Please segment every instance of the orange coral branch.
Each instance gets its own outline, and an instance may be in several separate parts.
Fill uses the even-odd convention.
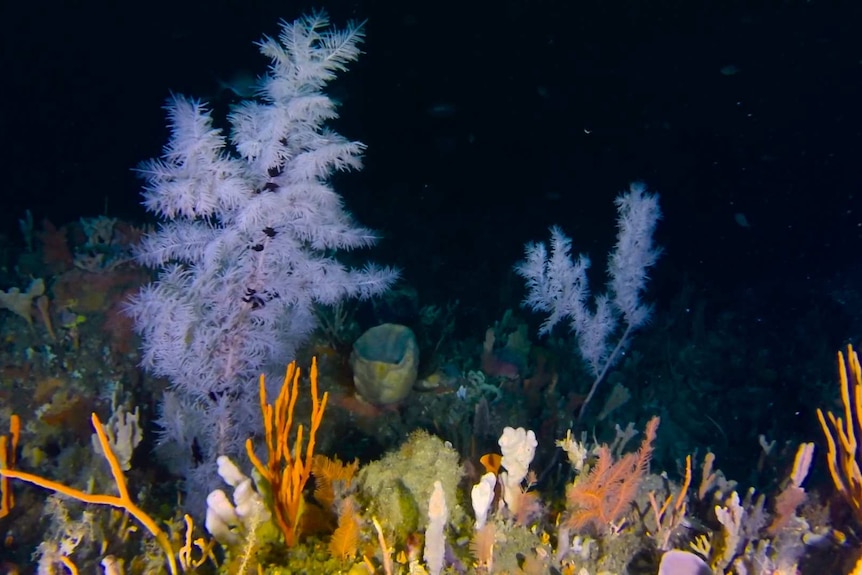
[[[61,556],[60,561],[69,571],[70,575],[80,575],[76,565],[69,558],[65,556]]]
[[[305,429],[300,423],[296,430],[296,439],[292,443],[290,437],[293,425],[294,410],[299,393],[300,370],[294,361],[288,366],[280,392],[273,405],[267,403],[264,375],[260,376],[260,402],[264,425],[268,460],[266,465],[255,455],[251,439],[246,440],[246,449],[250,460],[259,473],[269,482],[273,494],[275,518],[288,546],[293,547],[298,540],[300,521],[304,506],[303,491],[311,475],[316,436],[328,401],[328,391],[318,397],[318,371],[316,358],[313,358],[310,373],[312,406],[310,429],[303,459],[302,449]]]
[[[93,413],[91,417],[91,423],[96,433],[104,455],[109,464],[119,496],[103,494],[91,494],[33,474],[0,467],[0,474],[5,478],[18,479],[73,498],[83,502],[101,505],[107,505],[124,510],[137,519],[154,537],[167,556],[170,570],[173,575],[178,572],[177,565],[168,535],[156,524],[156,522],[131,500],[120,463],[111,448],[103,427],[97,415]]]
[[[841,399],[844,407],[844,418],[836,417],[831,411],[825,414],[818,408],[817,413],[827,444],[827,463],[835,487],[853,509],[857,521],[862,523],[862,473],[858,456],[857,435],[862,435],[862,366],[857,355],[852,346],[848,344],[846,364],[843,353],[838,352],[838,361]]]
[[[17,450],[20,437],[20,416],[13,414],[10,419],[10,435],[7,437],[6,435],[0,436],[0,470],[5,469],[12,469],[15,467]],[[0,480],[0,518],[6,517],[14,506],[14,496],[7,478],[4,475]]]
[[[674,502],[674,493],[669,494],[660,508],[653,489],[649,492],[648,497],[655,519],[656,527],[653,537],[658,542],[660,550],[668,550],[672,548],[670,540],[674,532],[684,523],[687,506],[686,499],[691,483],[691,455],[687,455],[686,460],[685,473],[682,485]]]

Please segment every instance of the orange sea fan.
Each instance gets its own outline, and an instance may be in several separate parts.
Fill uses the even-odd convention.
[[[352,498],[347,498],[340,504],[340,511],[338,519],[338,526],[333,533],[329,543],[330,553],[344,561],[353,559],[356,555],[359,544],[359,523],[355,508],[355,504]]]
[[[617,527],[620,520],[629,509],[636,495],[641,479],[648,469],[652,451],[652,446],[660,420],[654,416],[647,424],[643,441],[638,451],[624,455],[619,461],[614,462],[610,449],[606,444],[599,448],[598,459],[594,467],[585,477],[581,476],[567,489],[567,513],[566,524],[569,528],[579,531],[589,526],[601,533],[606,533]]]
[[[312,460],[312,473],[315,483],[314,498],[324,509],[332,510],[335,502],[335,482],[341,482],[344,487],[349,487],[355,474],[359,467],[359,461],[355,460],[349,464],[345,464],[337,457],[330,458],[321,454],[316,454]]]

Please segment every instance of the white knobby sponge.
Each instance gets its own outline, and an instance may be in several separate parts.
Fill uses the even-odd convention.
[[[535,454],[537,442],[534,432],[520,427],[516,429],[511,427],[506,427],[498,441],[502,454],[501,464],[507,471],[510,479],[519,483],[526,477],[529,466]]]
[[[234,488],[232,505],[225,492],[219,489],[213,491],[207,496],[206,530],[223,544],[236,544],[240,539],[234,528],[242,527],[246,534],[253,533],[257,526],[269,520],[271,516],[261,495],[254,489],[251,478],[247,477],[226,455],[217,458],[218,473],[227,484]]]
[[[517,513],[521,492],[521,483],[526,478],[530,464],[535,454],[537,443],[534,431],[522,428],[505,427],[498,441],[502,455],[501,466],[507,470],[500,475],[503,486],[503,494],[506,504],[513,513]]]

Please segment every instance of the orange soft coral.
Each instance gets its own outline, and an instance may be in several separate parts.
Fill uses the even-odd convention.
[[[636,495],[641,479],[648,469],[652,451],[652,446],[660,420],[654,416],[647,424],[644,438],[640,448],[637,452],[627,454],[614,463],[610,448],[605,444],[600,447],[597,462],[586,476],[579,477],[567,490],[568,509],[566,523],[569,528],[579,531],[589,526],[602,533],[618,530],[621,526],[620,521],[629,508]]]

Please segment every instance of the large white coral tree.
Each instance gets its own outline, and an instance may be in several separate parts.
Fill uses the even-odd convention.
[[[172,382],[160,416],[162,448],[194,484],[214,482],[217,455],[238,455],[243,440],[259,426],[254,380],[260,372],[289,361],[314,326],[313,304],[333,304],[350,297],[366,298],[385,291],[397,277],[397,271],[368,264],[361,269],[348,268],[337,257],[338,252],[374,245],[377,235],[355,223],[328,179],[336,171],[360,168],[364,145],[328,129],[326,122],[337,117],[336,104],[323,92],[324,86],[358,56],[363,24],[349,23],[343,30],[333,29],[322,11],[291,22],[282,22],[278,39],[264,37],[258,47],[272,62],[260,82],[258,96],[237,104],[228,115],[229,138],[217,126],[210,109],[200,100],[174,95],[166,105],[171,135],[161,157],[143,163],[139,169],[144,181],[144,205],[161,219],[160,228],[145,237],[138,250],[139,262],[161,270],[157,281],[142,289],[127,307],[143,340],[143,366]],[[205,466],[192,465],[192,450],[200,454]]]

